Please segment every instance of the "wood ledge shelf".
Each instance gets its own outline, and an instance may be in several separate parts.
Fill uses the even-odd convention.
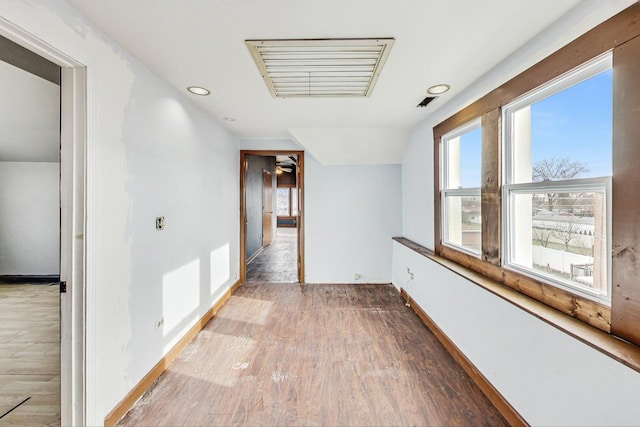
[[[466,279],[567,334],[634,370],[640,373],[640,347],[598,329],[572,317],[562,313],[536,300],[445,258],[436,255],[434,251],[404,237],[392,237],[397,242]]]

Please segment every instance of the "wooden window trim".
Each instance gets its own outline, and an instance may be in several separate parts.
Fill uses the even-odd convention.
[[[632,162],[640,156],[640,144],[635,144],[640,135],[637,125],[640,102],[640,84],[636,78],[640,64],[640,20],[640,4],[636,3],[593,29],[434,127],[434,174],[435,250],[436,254],[455,262],[499,283],[531,297],[587,324],[640,345],[640,285],[636,284],[640,269],[640,256],[635,255],[635,248],[640,248],[640,225],[637,221],[640,211],[636,202],[635,190],[640,184],[640,176]],[[593,58],[613,49],[614,74],[613,187],[613,232],[611,237],[613,250],[613,276],[611,308],[582,296],[576,295],[521,274],[502,268],[501,213],[501,181],[500,158],[501,154],[500,125],[501,108],[515,99]],[[482,118],[483,133],[482,176],[482,259],[476,259],[456,250],[442,245],[441,224],[441,206],[440,147],[443,135],[478,117]]]
[[[638,77],[640,70],[640,36],[615,49],[613,58],[614,70],[614,135],[613,159],[612,236],[612,333],[640,345],[640,283],[638,279],[640,271],[640,260],[637,255],[637,251],[640,246],[640,208],[638,204],[638,188],[640,188],[640,174],[637,167],[640,156],[640,128],[637,124],[640,120],[640,85]]]

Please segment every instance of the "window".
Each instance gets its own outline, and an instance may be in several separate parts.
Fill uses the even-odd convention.
[[[434,144],[434,252],[452,268],[459,264],[459,274],[466,275],[478,285],[495,291],[495,281],[578,320],[640,346],[640,282],[638,278],[638,249],[640,245],[640,217],[638,160],[640,156],[640,78],[640,27],[630,30],[629,23],[640,20],[640,5],[636,4],[593,29],[444,120],[433,128]],[[482,152],[476,156],[481,166],[481,247],[480,256],[452,240],[447,233],[458,209],[462,213],[462,196],[470,197],[475,184],[454,186],[446,179],[452,174],[444,171],[451,162],[445,155],[445,138],[474,119],[482,121]],[[553,324],[555,316],[545,309],[535,312]],[[520,299],[506,291],[502,296],[518,305]],[[599,344],[586,338],[596,348]]]
[[[277,204],[276,208],[277,216],[290,216],[290,188],[277,188]]]
[[[506,267],[537,278],[569,291],[606,304],[610,301],[610,278],[609,255],[610,251],[609,208],[612,168],[612,59],[610,53],[595,59],[523,96],[503,108],[504,164],[503,209],[504,263]]]
[[[442,190],[441,194],[442,218],[442,239],[444,244],[474,255],[479,257],[481,250],[481,206],[480,189],[482,136],[480,120],[475,120],[443,136],[442,141]]]
[[[277,204],[276,208],[277,216],[288,217],[293,217],[297,216],[298,210],[297,193],[297,189],[294,187],[278,187],[277,192]]]

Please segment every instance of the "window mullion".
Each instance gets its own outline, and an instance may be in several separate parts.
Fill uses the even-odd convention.
[[[502,176],[500,167],[501,159],[501,149],[500,130],[501,112],[499,108],[482,115],[482,155],[481,188],[482,241],[481,256],[483,260],[494,265],[501,265],[502,259],[502,244],[501,239],[502,231],[501,180]]]

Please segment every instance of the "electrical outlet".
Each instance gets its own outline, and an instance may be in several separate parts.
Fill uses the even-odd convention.
[[[361,275],[357,273],[355,274],[354,275],[354,280],[360,280],[361,276]]]
[[[155,229],[159,231],[164,230],[165,224],[165,220],[164,216],[159,216],[161,217],[156,217],[155,222]]]

